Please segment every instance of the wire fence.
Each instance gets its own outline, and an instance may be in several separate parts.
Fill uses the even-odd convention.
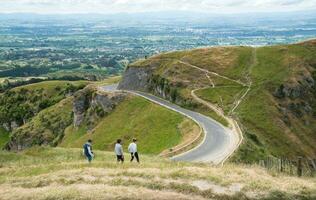
[[[264,160],[260,160],[258,164],[262,167],[266,168],[270,171],[278,172],[290,175],[301,177],[301,176],[314,177],[316,176],[316,159],[307,158],[301,157],[297,157],[297,159],[278,158],[272,157],[268,157],[268,158]]]

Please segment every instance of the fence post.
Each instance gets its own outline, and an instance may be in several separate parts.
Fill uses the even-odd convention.
[[[282,157],[280,160],[281,163],[279,164],[281,164],[280,169],[281,172],[284,172],[284,159]]]
[[[297,166],[297,174],[300,178],[302,175],[302,157],[298,157],[298,159],[297,163],[298,161]]]
[[[290,174],[293,175],[294,175],[293,165],[293,161],[291,160],[289,161],[290,165]]]
[[[264,160],[259,160],[259,166],[264,167],[265,167]]]

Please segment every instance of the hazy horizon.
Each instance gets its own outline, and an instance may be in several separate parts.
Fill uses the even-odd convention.
[[[212,13],[216,14],[243,13],[280,12],[286,12],[316,10],[316,0],[161,0],[157,1],[147,0],[140,0],[136,1],[132,0],[57,0],[53,1],[47,0],[2,0],[1,2],[0,13],[25,13],[48,14],[105,14],[128,13],[136,13],[170,11],[170,12],[177,11],[204,13],[208,14]]]

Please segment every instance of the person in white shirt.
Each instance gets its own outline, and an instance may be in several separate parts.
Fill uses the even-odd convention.
[[[134,159],[134,156],[139,164],[139,158],[137,149],[137,145],[136,143],[137,141],[135,137],[132,141],[133,142],[129,144],[128,149],[128,150],[131,154],[131,161],[130,159],[131,163]]]
[[[115,143],[115,148],[114,150],[117,157],[117,162],[119,162],[123,163],[124,161],[124,159],[123,148],[121,144],[122,140],[120,139],[118,139],[116,145]]]

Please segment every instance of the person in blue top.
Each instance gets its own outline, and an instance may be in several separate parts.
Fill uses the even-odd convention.
[[[92,141],[90,138],[83,146],[83,152],[87,159],[90,164],[91,162],[94,157],[94,153],[92,151]]]

